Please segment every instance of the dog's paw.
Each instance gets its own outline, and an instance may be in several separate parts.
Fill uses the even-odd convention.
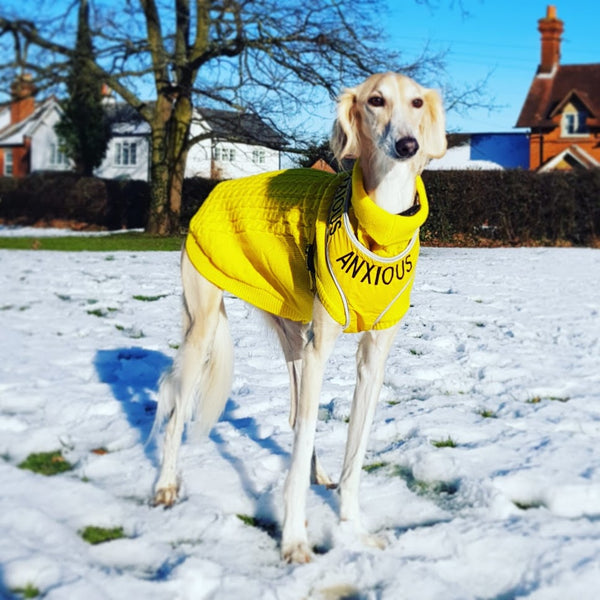
[[[336,543],[353,547],[356,547],[357,544],[364,547],[374,548],[382,550],[388,546],[388,540],[384,537],[380,535],[371,533],[364,528],[359,522],[353,521],[341,520],[335,535]]]
[[[157,489],[154,498],[154,505],[157,506],[161,505],[167,508],[173,506],[177,499],[178,493],[178,487],[175,485]]]
[[[386,548],[388,544],[387,540],[383,537],[379,535],[368,533],[364,533],[360,535],[360,539],[363,544],[368,547],[375,548],[382,550]]]
[[[312,561],[312,553],[308,546],[308,544],[304,542],[300,542],[298,543],[282,545],[281,555],[283,560],[287,563],[305,564]]]

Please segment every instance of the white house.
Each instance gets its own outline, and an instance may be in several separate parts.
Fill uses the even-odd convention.
[[[285,140],[255,114],[201,109],[195,110],[191,130],[191,137],[198,140],[189,150],[185,177],[201,176],[222,179],[233,178],[280,169],[280,151],[276,149],[284,145]],[[51,97],[38,104],[33,100],[34,87],[29,77],[23,77],[14,84],[12,90],[14,101],[0,108],[0,175],[22,177],[32,172],[70,170],[69,163],[60,151],[59,140],[53,128],[61,116],[61,109],[57,99]],[[150,127],[129,105],[109,100],[106,105],[112,132],[104,161],[94,173],[100,178],[149,180]]]

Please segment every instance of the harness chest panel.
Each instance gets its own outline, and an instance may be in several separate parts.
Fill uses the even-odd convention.
[[[192,219],[185,249],[196,269],[215,285],[272,314],[307,323],[312,317],[315,282],[307,265],[307,256],[315,255],[314,267],[317,293],[329,314],[349,332],[390,327],[399,321],[407,310],[419,250],[418,229],[427,216],[428,208],[424,188],[419,177],[416,184],[420,207],[414,216],[391,215],[375,205],[363,190],[361,170],[355,167],[351,178],[346,174],[334,175],[311,169],[293,169],[224,182],[215,188]]]
[[[344,327],[344,332],[357,332],[391,327],[400,321],[410,306],[410,293],[413,285],[419,251],[419,229],[428,216],[428,204],[422,180],[417,177],[417,189],[418,201],[417,210],[409,216],[389,214],[373,203],[364,190],[360,169],[354,169],[349,190],[341,189],[335,196],[326,220],[317,220],[317,240],[324,239],[324,249],[317,252],[316,280],[319,298],[331,316]]]

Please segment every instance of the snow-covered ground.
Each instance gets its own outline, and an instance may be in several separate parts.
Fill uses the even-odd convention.
[[[384,388],[371,435],[361,487],[361,503],[366,524],[387,539],[386,550],[362,547],[339,531],[336,492],[313,487],[308,498],[309,537],[320,553],[306,566],[287,566],[279,560],[278,535],[282,514],[282,489],[290,455],[287,374],[273,337],[265,331],[261,317],[236,299],[227,298],[236,350],[236,376],[226,412],[204,444],[185,443],[181,455],[182,501],[169,510],[149,506],[158,461],[156,444],[146,442],[152,424],[158,375],[171,363],[179,337],[178,253],[58,253],[0,250],[0,597],[11,597],[10,589],[36,586],[45,599],[356,599],[595,599],[600,593],[600,251],[587,249],[423,249],[412,304],[388,362]],[[340,470],[353,383],[354,335],[339,340],[326,374],[316,441],[325,467],[336,477]],[[49,478],[16,467],[30,453],[59,449],[76,468]],[[124,528],[127,538],[91,547],[79,535],[87,525]],[[451,438],[456,447],[437,447],[433,442]],[[237,515],[256,517],[260,528],[244,522]]]

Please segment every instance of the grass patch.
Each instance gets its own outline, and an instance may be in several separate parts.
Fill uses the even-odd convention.
[[[384,461],[379,461],[381,462],[370,463],[372,464],[367,464],[363,466],[363,470],[367,472],[368,473],[374,472],[388,466],[389,463],[388,463]]]
[[[112,235],[94,236],[87,236],[83,235],[59,237],[0,237],[0,249],[23,250],[30,250],[34,249],[58,251],[100,251],[104,252],[119,251],[177,251],[181,250],[183,238],[179,236],[171,236],[167,237],[151,235],[143,233],[121,233]]]
[[[415,478],[411,469],[403,466],[395,465],[392,472],[392,476],[400,477],[405,480],[408,488],[414,493],[420,496],[436,497],[441,496],[448,497],[456,494],[459,488],[458,483],[445,481],[433,481],[429,482]]]
[[[62,453],[59,449],[58,451],[37,453],[30,454],[25,460],[18,465],[19,468],[32,471],[46,476],[50,476],[72,470],[73,466],[62,456]]]
[[[24,588],[15,588],[11,589],[12,594],[19,597],[27,599],[35,598],[39,596],[40,592],[38,588],[31,584],[27,584]]]
[[[119,539],[125,538],[126,536],[122,527],[108,528],[93,526],[87,526],[80,534],[83,539],[91,545],[95,545]]]
[[[526,502],[522,502],[514,500],[513,503],[518,509],[526,511],[527,510],[537,509],[540,508],[544,506],[542,502],[536,501]]]
[[[166,297],[169,295],[165,294],[161,294],[159,295],[150,296],[140,295],[135,295],[134,294],[133,299],[140,301],[147,302],[153,302]]]
[[[482,409],[478,411],[479,415],[484,418],[497,418],[497,414],[493,411],[486,409]]]
[[[571,399],[568,397],[548,396],[544,397],[540,396],[536,396],[527,400],[526,399],[526,403],[533,404],[538,404],[544,401],[552,401],[564,403],[569,401]]]
[[[445,439],[437,440],[432,440],[431,443],[434,447],[439,448],[455,448],[457,447],[457,443],[449,436]]]
[[[237,518],[241,520],[245,525],[259,529],[263,531],[268,534],[271,538],[276,539],[280,537],[280,534],[278,526],[275,522],[269,521],[255,517],[250,515],[242,514],[236,514]]]

